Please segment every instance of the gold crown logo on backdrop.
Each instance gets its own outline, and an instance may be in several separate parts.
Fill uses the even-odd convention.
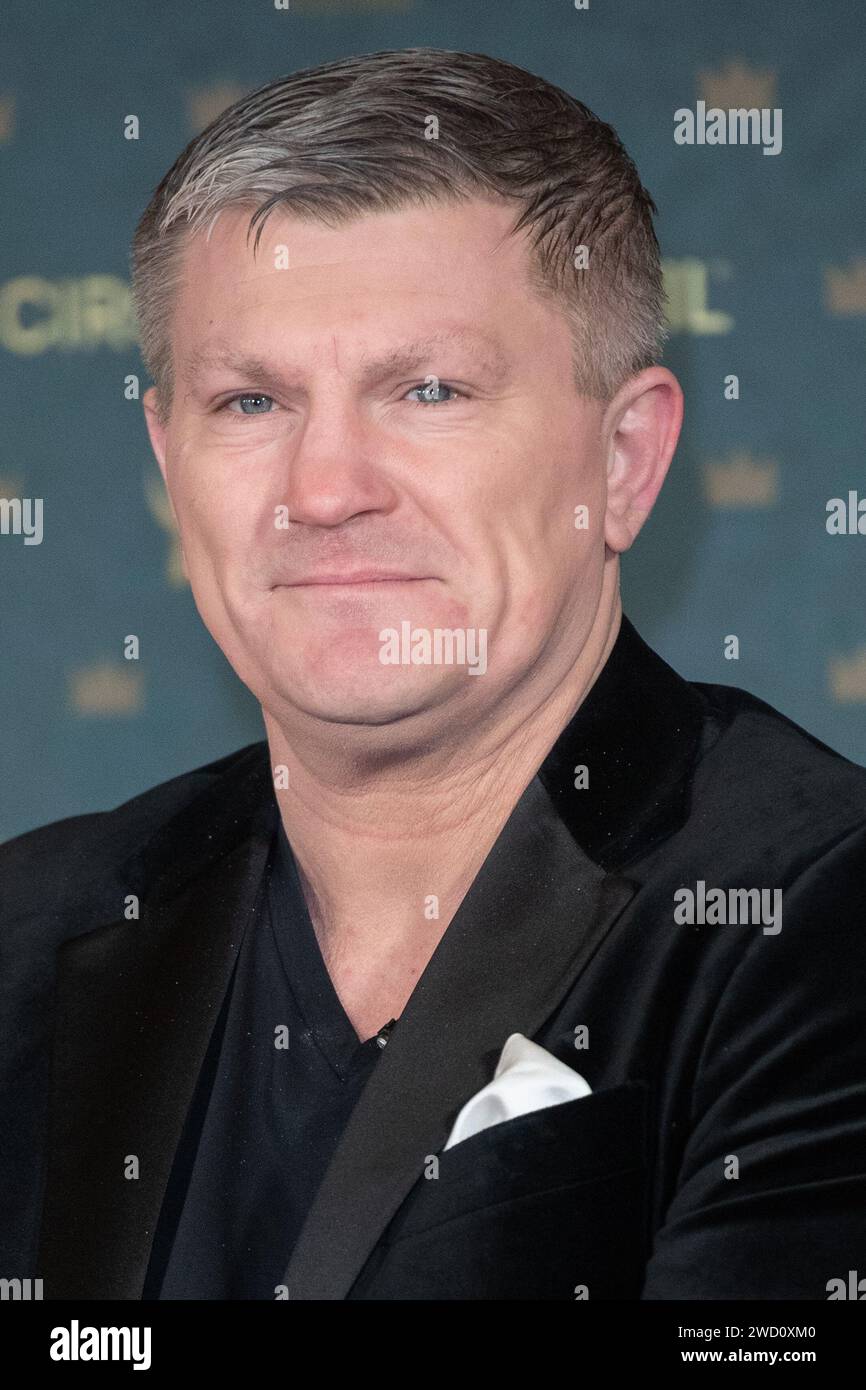
[[[11,95],[1,95],[0,100],[0,143],[5,143],[11,141],[14,129],[15,117],[15,98]]]
[[[861,256],[853,259],[848,270],[830,266],[824,266],[824,298],[827,311],[836,316],[866,314],[866,257]]]
[[[700,70],[698,74],[698,86],[701,98],[710,106],[723,109],[756,108],[770,108],[775,104],[777,75],[775,70],[760,71],[749,67],[743,58],[736,58],[728,61],[726,66],[717,70]]]
[[[769,458],[761,459],[754,457],[746,451],[735,451],[727,457],[708,461],[704,468],[704,482],[707,499],[711,506],[719,508],[755,508],[773,506],[778,500],[778,462]]]
[[[128,663],[121,664],[105,661],[89,667],[82,667],[70,675],[68,701],[71,708],[77,715],[131,715],[139,712],[143,703],[143,675]]]
[[[832,658],[829,664],[829,683],[835,699],[838,703],[853,703],[866,702],[866,645],[855,656],[848,658]]]

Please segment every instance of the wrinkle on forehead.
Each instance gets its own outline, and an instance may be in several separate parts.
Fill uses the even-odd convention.
[[[510,359],[498,339],[475,327],[447,329],[407,343],[396,345],[383,354],[362,353],[359,358],[361,378],[375,378],[412,370],[429,361],[438,349],[452,345],[468,348],[472,352],[474,362],[482,367],[488,375],[498,380],[507,374]],[[212,369],[228,369],[257,380],[274,372],[274,366],[255,354],[246,353],[224,339],[218,339],[193,350],[187,355],[181,369],[181,376],[187,385],[193,385],[205,371]],[[337,356],[337,335],[331,335],[335,361]]]

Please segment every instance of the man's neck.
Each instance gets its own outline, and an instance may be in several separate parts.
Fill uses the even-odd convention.
[[[430,744],[401,760],[391,754],[376,765],[367,744],[359,756],[347,738],[315,746],[308,737],[290,736],[265,713],[272,766],[286,765],[289,789],[276,791],[283,824],[295,857],[310,914],[326,958],[349,960],[366,951],[370,959],[398,955],[407,960],[422,959],[431,940],[434,946],[452,918],[521,795],[604,666],[620,628],[621,608],[617,592],[607,614],[600,612],[578,658],[563,681],[492,731],[478,730],[458,740],[442,737],[431,754]]]

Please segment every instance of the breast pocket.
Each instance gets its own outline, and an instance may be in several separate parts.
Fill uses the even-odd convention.
[[[490,1299],[637,1297],[645,1255],[643,1209],[646,1157],[646,1090],[642,1083],[630,1082],[496,1124],[438,1155],[438,1176],[420,1178],[390,1224],[353,1297]]]

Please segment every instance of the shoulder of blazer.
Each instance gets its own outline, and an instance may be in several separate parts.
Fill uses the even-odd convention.
[[[87,930],[93,921],[120,914],[122,900],[118,893],[147,892],[171,855],[170,846],[186,849],[189,842],[170,832],[170,827],[193,820],[200,832],[198,839],[211,837],[227,804],[233,804],[233,790],[253,779],[258,787],[268,766],[267,743],[263,740],[156,785],[112,809],[65,818],[17,836],[0,847],[0,939],[13,924],[29,921],[36,936],[42,927],[54,943]]]
[[[693,811],[701,812],[709,831],[715,815],[739,823],[743,843],[774,844],[782,835],[795,858],[813,859],[866,822],[866,769],[835,750],[767,702],[738,687],[693,683],[704,697],[716,732],[698,763],[692,789]]]
[[[832,842],[861,821],[866,811],[866,770],[829,747],[775,708],[740,687],[687,680],[650,647],[624,615],[620,634],[594,685],[557,739],[538,773],[558,812],[585,853],[608,872],[625,872],[663,849],[680,829],[697,838],[736,821],[739,835],[750,837],[752,849],[775,844],[780,835],[810,851]],[[588,779],[576,792],[578,767],[588,770]]]

